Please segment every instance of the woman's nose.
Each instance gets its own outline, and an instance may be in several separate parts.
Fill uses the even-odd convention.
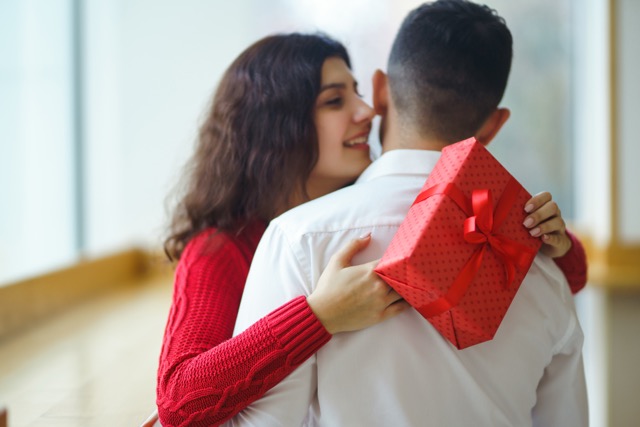
[[[364,100],[358,98],[357,102],[356,107],[354,114],[354,122],[359,123],[365,121],[371,121],[375,115],[373,108],[368,105]]]

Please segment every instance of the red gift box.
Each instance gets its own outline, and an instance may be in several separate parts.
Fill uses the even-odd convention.
[[[440,158],[376,268],[376,272],[455,346],[460,349],[492,339],[504,317],[541,244],[539,239],[531,237],[523,223],[526,216],[524,206],[531,196],[482,145],[473,138],[445,147]]]

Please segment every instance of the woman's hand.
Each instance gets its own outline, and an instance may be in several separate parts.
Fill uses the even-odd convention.
[[[531,235],[535,237],[540,237],[543,243],[539,251],[549,257],[556,258],[564,256],[571,249],[571,241],[566,232],[566,225],[563,219],[559,208],[549,192],[542,192],[532,197],[525,205],[525,211],[530,214],[525,218],[524,226],[528,228]]]
[[[354,255],[368,246],[372,237],[368,235],[352,241],[331,257],[329,263],[321,275],[316,288],[307,298],[308,303],[314,313],[327,330],[332,334],[342,332],[359,330],[376,324],[396,315],[409,307],[408,303],[373,271],[379,260],[363,264],[352,266],[351,261]]]

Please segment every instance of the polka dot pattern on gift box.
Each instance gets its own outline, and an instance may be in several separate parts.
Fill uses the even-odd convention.
[[[412,206],[376,270],[412,305],[419,310],[444,296],[474,253],[482,246],[469,243],[463,237],[463,224],[468,215],[446,195],[435,195]],[[450,341],[461,348],[491,339],[498,328],[527,271],[517,271],[514,282],[507,286],[505,270],[502,262],[491,248],[485,248],[482,264],[466,292],[454,308],[441,314],[429,317],[429,321]],[[512,178],[506,169],[481,145],[471,139],[445,148],[439,161],[429,177],[423,189],[442,183],[454,183],[469,200],[474,190],[487,188],[492,192],[494,207],[501,196],[505,187]],[[521,188],[504,221],[494,232],[508,236],[509,239],[537,250],[540,244],[538,239],[533,239],[522,225],[525,214],[523,208],[530,195]]]

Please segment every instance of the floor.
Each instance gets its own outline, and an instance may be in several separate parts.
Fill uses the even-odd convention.
[[[107,294],[57,316],[0,342],[0,406],[8,408],[8,427],[66,427],[139,426],[154,409],[155,373],[163,329],[171,298],[171,277],[165,274],[119,287]]]
[[[142,281],[121,286],[107,294],[34,326],[30,329],[0,341],[0,407],[8,408],[8,427],[86,427],[139,426],[154,409],[155,374],[163,329],[170,303],[172,284],[171,276],[164,273]],[[621,354],[630,353],[629,360],[616,360],[622,365],[616,369],[634,381],[639,376],[630,359],[636,360],[640,350],[638,335],[640,297],[620,296],[627,309],[605,306],[605,300],[596,287],[584,291],[576,298],[585,334],[585,359],[590,398],[591,427],[632,425],[638,414],[638,382],[608,391],[607,356],[601,352],[616,342],[606,343],[612,329],[626,332],[626,345],[619,344]],[[607,402],[613,394],[626,402],[619,414],[607,414]],[[603,316],[610,311],[628,316],[612,325]],[[2,413],[0,408],[0,427],[4,427]],[[622,420],[611,422],[614,415]]]

